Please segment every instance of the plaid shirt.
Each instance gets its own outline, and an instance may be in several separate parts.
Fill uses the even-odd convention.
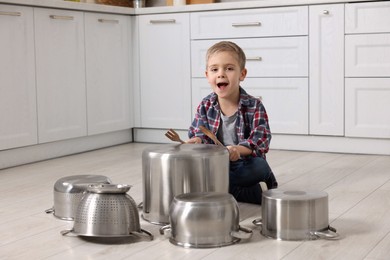
[[[266,111],[262,103],[259,99],[247,94],[245,90],[240,87],[240,97],[238,109],[238,114],[236,122],[236,132],[238,139],[238,144],[252,149],[252,156],[256,157],[257,156],[265,158],[265,155],[268,151],[271,138],[271,134]],[[202,125],[209,128],[216,136],[220,125],[221,110],[215,93],[212,93],[204,98],[199,105],[196,112],[195,117],[189,129],[188,134],[189,138],[196,136],[201,138],[203,143],[213,143],[213,141],[201,132],[198,126]]]

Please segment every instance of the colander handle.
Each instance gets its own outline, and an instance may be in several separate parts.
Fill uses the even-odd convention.
[[[64,230],[60,231],[60,234],[63,236],[68,235],[68,234],[73,232],[75,230],[73,228],[69,230]]]
[[[245,228],[241,226],[239,226],[239,231],[232,231],[231,234],[234,238],[235,237],[241,239],[248,239],[252,237],[252,230]]]
[[[153,233],[152,235],[149,231],[142,229],[141,228],[141,233],[145,233],[150,239],[151,240],[155,239],[154,238]]]
[[[159,231],[161,235],[163,235],[167,238],[171,237],[171,225],[166,225],[162,227],[160,227]]]
[[[258,218],[252,221],[252,223],[256,226],[262,226],[262,219],[260,218]]]

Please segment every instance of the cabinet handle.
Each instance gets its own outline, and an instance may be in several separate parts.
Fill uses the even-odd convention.
[[[254,57],[247,57],[246,60],[251,61],[262,61],[262,57],[258,56]]]
[[[261,22],[249,22],[245,23],[232,23],[232,26],[235,27],[241,27],[256,26],[261,26]]]
[[[328,10],[324,10],[323,13],[324,15],[328,15],[330,12]]]
[[[176,23],[176,20],[174,19],[163,19],[159,20],[150,20],[151,25],[152,24],[167,23]]]
[[[0,11],[0,15],[9,16],[21,16],[21,13],[19,12],[10,12]]]
[[[117,23],[115,24],[119,23],[119,21],[114,19],[98,19],[99,22],[104,23]]]
[[[52,19],[68,20],[72,20],[75,18],[72,16],[67,16],[53,15],[48,16]]]

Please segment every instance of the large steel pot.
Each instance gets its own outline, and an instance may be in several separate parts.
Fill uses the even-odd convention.
[[[196,192],[208,192],[208,191],[228,193],[229,179],[229,155],[227,149],[216,145],[206,144],[187,144],[173,145],[167,144],[148,148],[144,150],[142,155],[143,205],[143,212],[142,216],[145,220],[155,224],[165,224],[169,223],[169,208],[174,196],[185,193]]]
[[[60,233],[64,235],[71,232],[79,236],[94,237],[121,237],[144,233],[153,239],[152,234],[140,228],[139,215],[135,201],[126,193],[130,188],[131,186],[127,185],[107,184],[93,184],[88,186],[87,190],[84,194],[78,206],[75,217],[73,229],[69,230],[65,230]]]
[[[264,236],[281,240],[312,240],[320,238],[331,239],[337,239],[339,236],[334,228],[329,226],[328,211],[328,193],[321,191],[299,191],[295,190],[289,191],[285,191],[278,189],[273,189],[263,192],[262,198],[262,219],[256,219],[252,222],[258,226],[262,226],[261,232]]]
[[[236,201],[232,195],[227,193],[209,192],[192,193],[182,194],[175,197],[170,207],[170,225],[165,226],[160,228],[160,233],[164,234],[169,237],[169,240],[172,244],[189,248],[208,248],[225,246],[233,244],[243,239],[249,239],[252,235],[252,231],[239,226],[239,209]]]
[[[57,180],[54,185],[54,191],[53,195],[54,199],[54,206],[44,212],[49,213],[53,213],[54,216],[63,220],[73,220],[76,212],[77,207],[82,197],[83,193],[87,190],[88,185],[96,183],[106,184],[110,184],[111,180],[107,177],[102,175],[74,175],[70,176],[63,177]]]

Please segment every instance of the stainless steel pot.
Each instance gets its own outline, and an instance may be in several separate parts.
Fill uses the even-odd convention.
[[[237,203],[233,196],[227,193],[209,192],[200,192],[198,193],[192,193],[182,194],[175,197],[170,207],[170,225],[165,226],[160,228],[160,233],[170,237],[169,240],[172,244],[189,248],[208,248],[226,246],[237,242],[241,239],[249,239],[252,235],[252,231],[239,226],[239,211]]]
[[[312,240],[320,238],[331,239],[337,239],[339,236],[334,228],[329,226],[328,211],[328,193],[321,191],[285,191],[278,189],[274,189],[263,192],[262,199],[262,219],[255,219],[252,223],[263,228],[261,232],[264,236],[281,240]]]
[[[174,196],[185,193],[196,192],[228,192],[229,178],[229,155],[226,148],[214,145],[204,144],[176,144],[174,145],[163,145],[155,147],[151,147],[144,150],[142,155],[143,205],[143,212],[142,216],[145,220],[155,224],[165,224],[169,223],[169,208]]]
[[[111,180],[107,177],[102,175],[75,175],[71,176],[68,176],[58,179],[54,185],[54,206],[44,212],[49,213],[53,213],[54,216],[63,220],[73,220],[76,212],[77,207],[81,199],[83,194],[86,190],[89,185],[95,183],[110,184]]]
[[[102,184],[93,184],[88,186],[87,190],[84,194],[78,206],[75,217],[73,229],[69,230],[65,230],[61,232],[64,235],[71,232],[77,235],[91,237],[118,237],[127,236],[144,233],[153,239],[152,234],[145,230],[141,229],[137,207],[134,201],[126,192],[130,189],[130,185]]]

